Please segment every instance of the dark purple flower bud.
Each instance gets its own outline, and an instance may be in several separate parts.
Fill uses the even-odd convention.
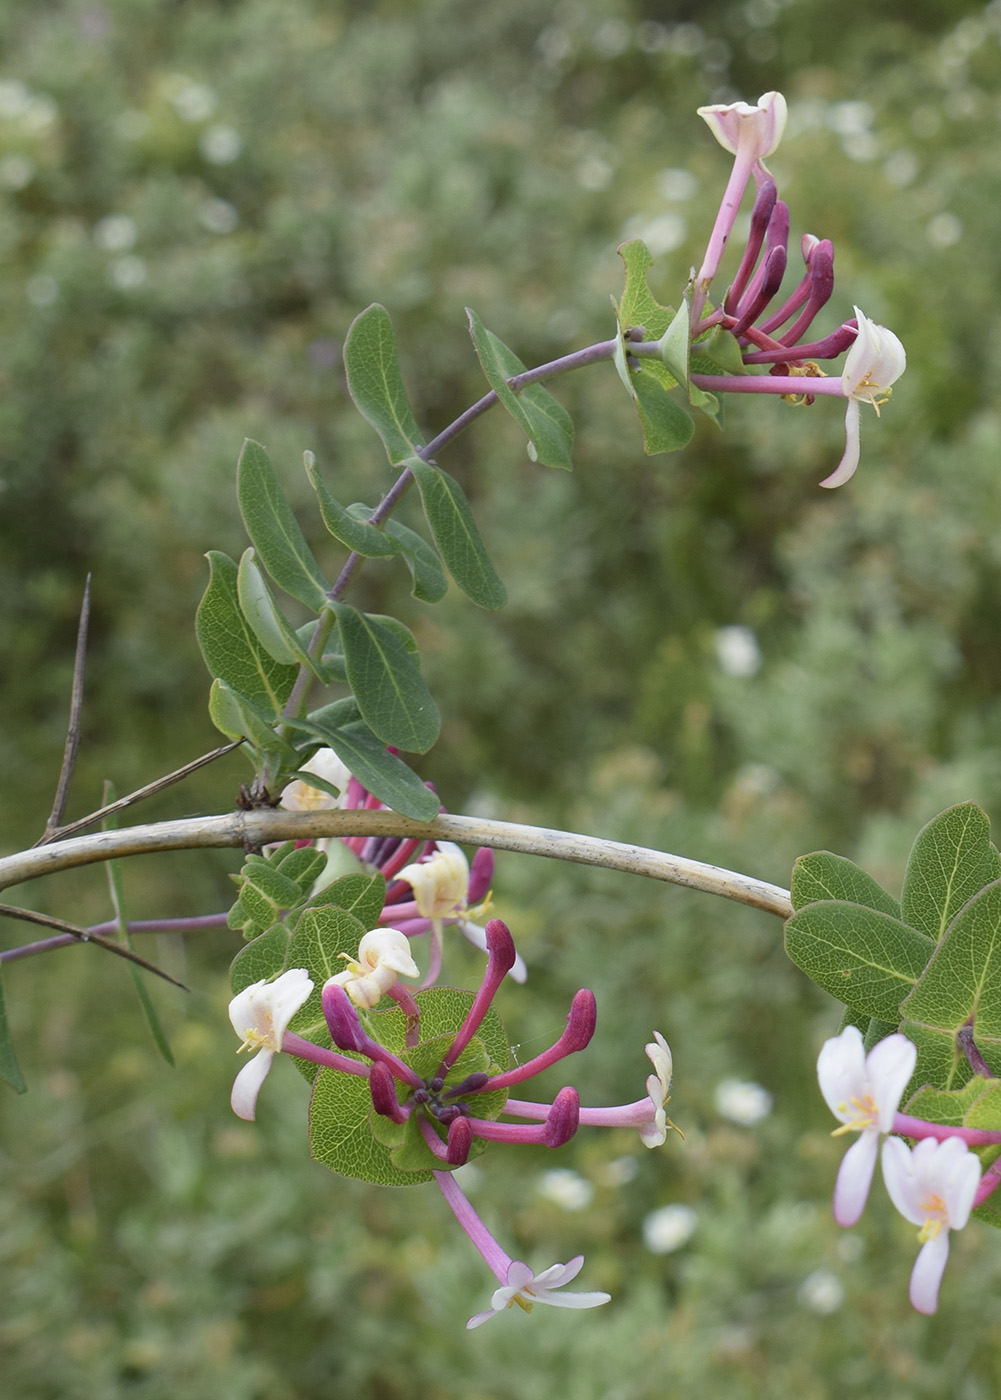
[[[485,931],[487,948],[491,964],[496,963],[496,971],[504,976],[514,964],[516,957],[516,951],[512,936],[506,925],[500,919],[490,919],[486,925]]]
[[[467,904],[472,905],[479,903],[489,890],[494,870],[494,851],[487,847],[477,848],[471,863],[467,892]]]
[[[544,1141],[548,1147],[554,1148],[564,1145],[576,1132],[579,1124],[580,1106],[578,1091],[568,1085],[557,1094],[544,1126]]]
[[[472,1073],[463,1081],[445,1091],[445,1097],[452,1097],[479,1092],[490,1083],[490,1075],[481,1071]]]
[[[328,982],[323,988],[321,996],[322,1009],[333,1041],[342,1049],[365,1053],[370,1042],[360,1023],[356,1009],[342,986]]]
[[[561,1038],[561,1043],[564,1053],[568,1054],[583,1050],[589,1043],[595,1031],[597,1010],[594,994],[587,989],[581,989],[575,994],[567,1020],[567,1030]]]
[[[449,1125],[447,1141],[447,1162],[452,1166],[460,1166],[465,1164],[468,1158],[474,1135],[472,1125],[467,1117],[457,1117]]]
[[[736,323],[729,328],[732,334],[739,336],[746,327],[752,325],[777,292],[785,274],[788,253],[783,245],[772,247],[767,253],[760,269],[761,277],[756,288],[749,289],[741,308],[739,318]]]
[[[380,1061],[376,1061],[372,1064],[369,1079],[374,1111],[398,1123],[404,1123],[409,1115],[398,1101],[394,1077],[388,1067]]]
[[[822,240],[812,249],[809,262],[810,289],[807,301],[802,311],[788,331],[781,338],[783,344],[793,347],[806,331],[819,311],[830,300],[834,287],[834,252],[831,240]]]
[[[468,1111],[464,1109],[464,1106],[457,1104],[449,1104],[438,1107],[433,1110],[435,1117],[442,1123],[447,1125],[451,1123],[461,1116],[468,1116]]]
[[[750,234],[737,273],[724,301],[725,307],[729,313],[737,306],[755,265],[777,200],[777,186],[770,178],[763,181],[757,192],[751,215]]]

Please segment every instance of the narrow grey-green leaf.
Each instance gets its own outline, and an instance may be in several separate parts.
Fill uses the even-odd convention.
[[[209,716],[218,729],[230,739],[245,738],[260,752],[280,754],[285,762],[295,766],[296,754],[278,735],[258,709],[244,696],[221,680],[215,679],[210,690],[209,705]]]
[[[290,726],[319,738],[333,750],[365,788],[391,809],[414,820],[429,821],[438,815],[440,804],[437,795],[429,790],[415,773],[395,755],[389,752],[363,723],[356,722],[340,724],[322,720],[318,715],[311,720],[289,721]]]
[[[794,865],[790,890],[792,906],[797,910],[807,904],[822,900],[841,900],[863,905],[900,919],[901,915],[899,903],[866,872],[847,858],[827,851],[819,851],[799,857]]]
[[[19,1065],[12,1037],[7,1013],[3,981],[3,967],[0,963],[0,1077],[19,1094],[27,1092],[27,1085]]]
[[[507,597],[505,587],[492,565],[464,494],[458,482],[442,470],[414,458],[408,463],[417,481],[428,523],[440,554],[454,580],[473,602],[487,609],[497,609],[505,604]]]
[[[447,578],[435,551],[420,535],[400,522],[391,519],[386,522],[386,531],[400,544],[403,557],[413,577],[413,596],[422,601],[433,604],[441,600],[447,592],[448,586]]]
[[[348,604],[334,603],[349,683],[365,723],[383,743],[408,751],[425,753],[437,739],[440,728],[440,718],[437,707],[413,658],[390,630]]]
[[[383,529],[355,516],[350,508],[343,507],[333,496],[317,473],[312,453],[306,453],[306,472],[317,496],[322,519],[327,529],[337,540],[356,553],[369,558],[390,556],[400,551],[400,543],[387,534]]]
[[[210,581],[196,614],[196,635],[210,674],[219,678],[245,697],[265,715],[278,717],[293,688],[298,671],[297,667],[284,665],[274,660],[261,645],[243,614],[239,604],[237,583],[238,569],[234,561],[220,551],[210,551],[207,556],[210,567]]]
[[[843,901],[826,900],[807,905],[788,920],[785,927],[786,950],[792,961],[823,988],[852,1009],[885,1020],[897,1020],[900,1002],[913,988],[924,969],[931,950],[927,939],[905,924],[887,914]]]
[[[173,1068],[175,1063],[168,1039],[140,969],[130,960],[127,965],[147,1025],[158,1052],[165,1062]],[[128,926],[128,916],[121,862],[117,860],[110,860],[105,864],[112,904],[120,941],[128,948],[132,947]],[[103,805],[109,805],[115,801],[117,795],[113,784],[107,781],[104,786]],[[102,830],[114,830],[118,825],[117,814],[112,814],[102,822]]]
[[[901,898],[902,913],[906,921],[938,941],[962,906],[983,888],[1001,877],[1001,858],[991,842],[989,821],[985,812],[973,802],[963,802],[947,809],[935,817],[918,833],[908,859]]]
[[[256,563],[254,550],[250,548],[244,552],[239,565],[237,580],[238,599],[244,616],[261,645],[273,659],[284,665],[306,665],[322,683],[326,683],[326,674],[317,666],[280,610],[267,585],[265,578]]]
[[[526,368],[519,358],[491,332],[486,329],[475,312],[467,307],[470,330],[476,352],[487,379],[502,405],[521,426],[533,447],[538,461],[545,465],[572,470],[571,452],[573,431],[572,422],[565,409],[540,385],[531,385],[516,393],[508,385],[507,380],[525,372]]]
[[[397,464],[412,456],[424,441],[412,412],[403,384],[394,332],[388,312],[380,304],[373,304],[357,316],[348,331],[343,352],[349,392],[358,409],[382,439],[391,463]]]
[[[325,602],[328,585],[286,500],[276,473],[263,445],[247,439],[240,456],[237,475],[237,491],[240,510],[249,536],[263,565],[279,587],[309,607],[319,610]]]

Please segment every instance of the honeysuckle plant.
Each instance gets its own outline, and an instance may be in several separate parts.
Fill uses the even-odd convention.
[[[823,322],[836,289],[832,241],[807,232],[798,237],[799,271],[788,269],[794,214],[766,165],[786,130],[786,100],[773,91],[758,100],[699,109],[733,163],[698,269],[668,307],[650,292],[651,252],[637,239],[621,246],[625,277],[610,338],[530,369],[470,310],[467,327],[489,391],[430,439],[407,396],[389,311],[376,304],[358,314],[343,340],[343,369],[351,398],[382,444],[395,480],[371,502],[343,502],[336,471],[305,451],[304,467],[328,541],[314,554],[285,495],[284,474],[260,443],[246,441],[237,464],[237,500],[250,542],[239,561],[213,550],[195,630],[211,679],[208,713],[227,742],[200,760],[69,825],[63,819],[80,717],[75,710],[53,813],[36,847],[0,859],[0,888],[91,862],[110,861],[114,919],[92,928],[14,905],[5,914],[47,925],[47,938],[0,954],[3,963],[83,941],[129,961],[156,1047],[169,1058],[169,1044],[141,976],[165,974],[130,947],[135,929],[229,929],[240,946],[230,968],[232,1025],[250,1059],[237,1074],[231,1101],[238,1116],[253,1120],[264,1081],[280,1055],[309,1082],[308,1147],[314,1159],[336,1173],[379,1186],[435,1184],[498,1283],[489,1308],[468,1320],[473,1328],[512,1307],[594,1308],[610,1300],[607,1292],[566,1290],[583,1266],[581,1255],[537,1271],[501,1248],[468,1202],[455,1173],[494,1143],[561,1150],[581,1128],[631,1129],[650,1150],[666,1146],[674,1058],[660,1029],[641,1032],[652,1068],[643,1097],[616,1106],[583,1103],[576,1082],[533,1100],[511,1094],[556,1064],[577,1074],[597,1021],[596,994],[583,987],[572,997],[564,1029],[547,1048],[519,1064],[497,1007],[528,974],[504,922],[487,918],[496,850],[520,851],[651,876],[740,901],[785,920],[785,951],[843,1010],[841,1032],[825,1042],[817,1073],[841,1133],[858,1132],[837,1173],[835,1217],[844,1226],[860,1221],[880,1145],[890,1197],[923,1234],[910,1294],[919,1311],[934,1311],[951,1232],[973,1218],[1001,1228],[993,1194],[1001,1177],[1001,861],[984,812],[971,801],[948,808],[918,833],[898,898],[844,857],[820,851],[799,858],[789,890],[691,858],[580,834],[451,813],[404,756],[428,754],[440,735],[441,715],[422,672],[417,636],[405,620],[371,611],[352,589],[360,571],[404,569],[416,602],[434,607],[453,586],[488,615],[507,598],[461,484],[438,463],[455,438],[496,404],[512,417],[539,467],[572,468],[573,422],[544,382],[610,361],[638,414],[646,453],[676,452],[692,438],[694,408],[721,426],[723,394],[767,394],[800,408],[830,395],[847,400],[845,455],[821,485],[842,486],[858,466],[861,406],[882,407],[907,363],[901,341],[855,306],[851,320]],[[244,851],[231,907],[194,918],[129,922],[117,859],[124,854],[217,845]],[[248,780],[214,815],[80,835],[235,747],[250,761]],[[449,926],[483,948],[487,961],[476,991],[449,985]],[[0,987],[0,1074],[18,1091],[23,1085]],[[747,239],[740,251],[728,247],[744,200],[753,186]],[[393,513],[406,494],[419,498],[421,529],[402,524]],[[608,1010],[630,1026],[629,1005]],[[821,368],[845,355],[840,374]]]

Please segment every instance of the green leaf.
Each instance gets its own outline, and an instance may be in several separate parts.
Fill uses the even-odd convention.
[[[636,371],[628,371],[628,387],[642,426],[645,454],[652,455],[679,450],[687,445],[694,433],[694,423],[687,411],[670,396],[651,370],[649,363],[645,360]]]
[[[531,385],[517,392],[509,387],[507,380],[525,372],[526,368],[517,356],[492,333],[485,328],[474,311],[466,308],[470,331],[476,352],[487,379],[502,405],[526,433],[534,458],[545,465],[570,470],[572,466],[571,454],[573,433],[572,421],[566,411],[541,385]]]
[[[346,603],[332,603],[337,616],[348,680],[365,723],[383,743],[403,750],[425,753],[437,739],[440,728],[440,718],[437,707],[413,658],[389,629]]]
[[[400,551],[401,545],[382,528],[357,515],[358,506],[344,508],[331,494],[316,471],[314,455],[308,451],[304,456],[307,474],[317,496],[322,519],[330,534],[352,551],[369,558],[390,556]],[[371,516],[371,508],[360,506],[360,511]]]
[[[174,1068],[175,1063],[167,1036],[139,968],[131,961],[127,964],[137,996],[151,1035],[158,1052],[167,1064]],[[113,911],[118,928],[119,941],[127,948],[133,948],[128,928],[128,915],[120,860],[110,860],[105,864]],[[110,782],[105,782],[102,802],[104,806],[113,803],[117,796],[114,785]],[[111,814],[102,821],[102,830],[112,830],[118,827],[117,814]]]
[[[622,298],[618,308],[619,323],[623,333],[634,328],[642,328],[645,342],[660,340],[675,317],[674,308],[663,306],[655,299],[648,286],[647,274],[654,260],[645,244],[639,239],[621,244],[617,250],[624,263],[626,280]],[[672,387],[677,381],[666,367],[654,366],[665,387]]]
[[[377,872],[370,876],[360,872],[339,877],[321,890],[304,908],[308,909],[322,906],[334,906],[353,916],[367,931],[376,927],[385,902],[386,883],[381,874]],[[301,916],[297,914],[291,917],[295,919]]]
[[[328,585],[283,494],[277,475],[263,446],[251,440],[246,440],[238,463],[237,491],[240,510],[249,536],[262,563],[279,587],[308,607],[319,609],[325,604]]]
[[[450,475],[415,458],[408,462],[417,482],[428,523],[440,554],[454,580],[473,602],[487,609],[499,609],[507,600],[506,588],[493,567],[461,487]]]
[[[422,601],[433,604],[441,600],[448,591],[448,582],[438,557],[434,550],[419,534],[401,523],[391,519],[386,522],[386,530],[400,545],[403,557],[413,577],[413,596]]]
[[[3,981],[3,967],[0,963],[0,1077],[19,1094],[27,1092],[27,1085],[18,1062],[7,1015]]]
[[[388,807],[402,815],[421,821],[433,821],[440,809],[439,799],[401,759],[389,752],[364,723],[356,722],[335,723],[317,718],[324,712],[317,712],[310,720],[287,721],[291,727],[320,739],[332,749],[364,787]]]
[[[383,440],[391,464],[398,464],[413,456],[424,443],[404,390],[393,327],[388,313],[382,305],[374,304],[358,315],[349,329],[343,352],[349,392],[358,409]]]
[[[744,375],[749,371],[743,360],[739,340],[728,331],[717,325],[692,343],[690,349],[689,363],[690,373]]]
[[[902,913],[905,920],[937,942],[962,906],[988,884],[1001,878],[1001,858],[989,838],[989,821],[985,812],[973,802],[964,802],[947,809],[934,818],[919,832],[908,858],[901,898]]]
[[[263,753],[280,755],[287,764],[295,765],[296,757],[294,750],[281,739],[261,712],[245,697],[222,681],[217,679],[210,688],[209,707],[210,718],[219,730],[231,739],[244,738]]]
[[[924,969],[931,951],[928,941],[916,931],[890,915],[845,901],[825,900],[805,906],[788,920],[785,927],[786,950],[792,961],[833,996],[856,1011],[888,1021],[897,1021],[900,1002],[913,988]]]
[[[238,600],[243,614],[261,645],[274,660],[287,665],[306,665],[321,683],[327,683],[328,676],[316,663],[302,644],[274,600],[261,571],[257,566],[253,548],[248,548],[242,557],[238,568],[237,581]]]
[[[381,1120],[373,1122],[368,1080],[325,1068],[315,1075],[310,1111],[311,1156],[339,1174],[381,1185],[411,1186],[431,1179],[431,1168],[442,1169],[437,1159],[422,1169],[419,1154],[402,1132],[396,1132]],[[411,1051],[405,1044],[405,1018],[397,1008],[369,1016],[370,1034],[422,1074],[432,1072],[466,1016],[474,994],[456,989],[436,987],[415,995],[421,1011],[421,1043]],[[468,1073],[467,1063],[488,1064],[498,1073],[508,1067],[507,1032],[495,1011],[490,1007],[475,1038],[449,1076],[449,1082],[456,1083]],[[497,1117],[508,1096],[500,1090],[493,1094],[471,1096],[469,1101],[477,1116]],[[408,1169],[402,1171],[392,1155],[397,1151]]]
[[[281,923],[276,923],[248,943],[237,953],[230,966],[230,983],[234,997],[256,982],[268,980],[284,969],[289,939],[288,929]]]
[[[968,1022],[972,1023],[976,1042],[988,1063],[1001,1067],[1001,884],[1001,879],[990,885],[962,907],[936,948],[922,976],[900,1009],[912,1021],[953,1036]]]
[[[210,566],[210,582],[196,613],[196,634],[209,672],[244,697],[266,717],[277,718],[290,694],[298,673],[298,667],[285,665],[274,660],[261,645],[243,614],[238,599],[238,569],[233,560],[221,552],[210,551],[207,556]]]
[[[799,857],[794,865],[790,890],[792,906],[797,910],[807,904],[823,900],[839,900],[862,905],[899,919],[901,915],[899,903],[866,872],[845,857],[825,851],[819,851]]]
[[[720,400],[714,395],[707,393],[691,383],[690,374],[690,308],[687,296],[659,342],[661,357],[673,378],[685,388],[689,402],[715,420],[719,414]]]

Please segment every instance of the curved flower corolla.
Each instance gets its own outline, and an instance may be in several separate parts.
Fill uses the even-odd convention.
[[[882,1163],[884,1179],[891,1200],[904,1217],[921,1228],[919,1235],[921,1246],[911,1277],[909,1291],[910,1301],[917,1311],[930,1315],[936,1312],[940,1285],[949,1252],[949,1230],[963,1228],[967,1222],[981,1178],[981,1163],[960,1139],[952,1138],[941,1141],[925,1138],[912,1150],[899,1138],[888,1138],[883,1147]]]
[[[442,928],[445,922],[455,924],[474,945],[485,948],[485,936],[480,926],[470,921],[468,915],[483,915],[490,906],[490,896],[487,890],[493,868],[492,852],[477,851],[472,870],[460,846],[450,842],[438,842],[430,854],[400,870],[397,879],[412,886],[413,898],[409,904],[390,899],[382,915],[402,924],[409,937],[431,930],[431,955],[428,982],[434,980],[440,967]],[[470,908],[470,901],[484,896],[476,908]],[[515,972],[515,980],[525,980]]]
[[[706,122],[719,144],[733,154],[743,154],[753,161],[760,161],[774,152],[781,140],[787,120],[787,105],[784,96],[775,90],[762,95],[755,106],[742,101],[732,104],[714,104],[701,107],[696,111]]]
[[[281,794],[280,805],[283,809],[291,811],[310,811],[334,809],[342,805],[351,776],[346,766],[330,748],[325,747],[318,750],[299,771],[315,775],[337,790],[342,795],[335,799],[330,793],[318,787],[313,786],[303,779],[296,779],[286,785]]]
[[[229,1007],[230,1021],[243,1042],[239,1050],[255,1048],[257,1052],[239,1072],[233,1086],[230,1103],[236,1114],[247,1121],[255,1120],[257,1097],[275,1056],[282,1048],[282,1038],[292,1018],[308,999],[314,985],[305,969],[291,969],[272,982],[260,981],[248,987],[231,1000]]]
[[[396,983],[399,976],[415,978],[421,974],[411,955],[409,941],[404,934],[393,928],[381,927],[366,933],[360,941],[357,959],[348,959],[346,970],[328,979],[328,983],[343,987],[354,1004],[365,1009],[374,1007],[379,1001]]]
[[[856,1224],[865,1207],[876,1160],[880,1136],[891,1131],[900,1099],[914,1070],[917,1048],[899,1032],[888,1036],[865,1055],[863,1039],[858,1027],[848,1026],[839,1035],[825,1042],[818,1059],[817,1072],[821,1092],[830,1109],[843,1125],[834,1135],[855,1131],[861,1134],[842,1160],[834,1192],[834,1213],[837,1223],[846,1227]]]
[[[671,1050],[660,1032],[654,1032],[655,1040],[644,1047],[647,1054],[654,1066],[655,1072],[646,1079],[647,1097],[630,1104],[607,1107],[580,1107],[579,1112],[580,1125],[620,1128],[632,1128],[638,1131],[645,1146],[652,1148],[662,1145],[666,1140],[668,1126],[683,1137],[683,1132],[665,1115],[673,1069]],[[512,1116],[544,1121],[550,1111],[549,1104],[508,1098],[503,1112]]]
[[[841,378],[842,392],[848,399],[846,418],[846,446],[841,462],[832,474],[819,483],[824,488],[835,488],[849,480],[857,468],[860,454],[860,407],[862,403],[872,404],[878,416],[880,406],[889,399],[893,383],[902,375],[906,367],[906,353],[898,337],[886,327],[876,324],[854,307],[859,332],[847,356]]]
[[[515,1304],[529,1313],[535,1303],[578,1309],[593,1308],[610,1301],[611,1294],[603,1292],[573,1292],[558,1295],[555,1290],[562,1288],[576,1277],[584,1264],[584,1255],[577,1255],[565,1264],[554,1264],[536,1276],[527,1264],[520,1261],[512,1261],[507,1270],[507,1282],[493,1293],[490,1308],[471,1317],[466,1325],[469,1330],[479,1326]]]

